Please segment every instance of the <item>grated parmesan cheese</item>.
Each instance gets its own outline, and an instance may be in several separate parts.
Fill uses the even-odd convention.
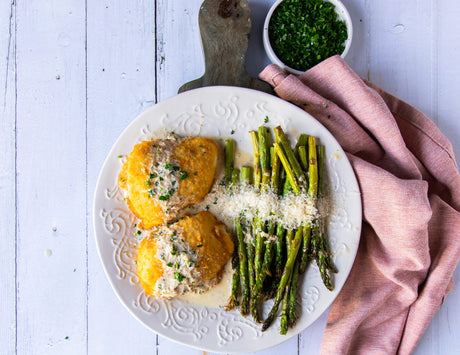
[[[227,225],[232,226],[235,218],[239,217],[243,217],[246,221],[250,221],[256,217],[260,218],[264,224],[269,222],[280,223],[287,229],[294,229],[300,226],[311,222],[319,217],[319,213],[314,200],[304,193],[298,195],[291,193],[285,196],[280,196],[274,193],[271,189],[261,192],[256,188],[252,186],[236,186],[228,190],[224,186],[218,185],[208,194],[203,202],[196,208],[201,209],[208,209],[226,223]]]
[[[315,206],[315,201],[305,193],[300,194],[296,195],[297,194],[290,193],[285,197],[281,199],[280,206],[280,213],[283,217],[282,222],[281,222],[286,229],[293,229],[299,227],[300,225],[312,223],[315,218],[316,220],[319,216],[318,210]]]

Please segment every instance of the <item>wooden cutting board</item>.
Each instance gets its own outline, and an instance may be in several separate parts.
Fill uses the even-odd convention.
[[[246,53],[248,45],[252,21],[250,7],[247,0],[205,0],[202,4],[199,13],[199,24],[205,60],[205,71],[204,76],[180,86],[178,93],[201,87],[217,85],[224,85],[246,87],[266,92],[274,93],[270,85],[256,78],[251,77],[246,71],[245,66]]]

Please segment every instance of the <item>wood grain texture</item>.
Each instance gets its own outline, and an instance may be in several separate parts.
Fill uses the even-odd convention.
[[[369,80],[378,85],[383,89],[416,107],[428,116],[432,118],[436,109],[433,98],[436,94],[436,69],[431,60],[435,50],[433,46],[434,42],[430,40],[434,26],[432,15],[432,2],[423,0],[402,2],[395,0],[390,0],[385,2],[371,1],[367,2],[367,10],[371,15],[369,19],[369,40],[366,46],[369,50]],[[393,11],[386,11],[390,5]],[[406,48],[402,52],[401,48]]]
[[[246,70],[245,63],[252,23],[251,9],[247,0],[205,0],[199,10],[199,28],[202,40],[205,63],[205,72],[203,76],[195,80],[182,85],[179,89],[179,93],[196,88],[215,85],[239,86],[251,88],[269,93],[273,92],[272,88],[266,83],[249,75]]]
[[[460,56],[460,31],[454,29],[459,27],[460,9],[460,3],[447,0],[442,0],[438,1],[433,1],[432,15],[435,29],[430,37],[435,50],[431,58],[432,64],[435,68],[435,72],[436,84],[433,89],[436,109],[434,121],[451,142],[453,146],[457,164],[460,164],[460,141],[459,116],[460,108],[459,91],[455,84],[460,78],[460,66],[457,65],[457,60]],[[456,319],[460,321],[460,311],[457,315]],[[460,272],[456,275],[460,276]]]
[[[16,168],[15,156],[16,148],[15,126],[16,122],[16,80],[15,76],[16,56],[15,50],[16,46],[16,9],[14,3],[3,1],[0,5],[0,59],[0,108],[0,149],[3,156],[0,160],[0,234],[1,238],[0,249],[0,303],[0,343],[4,352],[8,354],[14,354],[16,345],[16,176],[15,172]]]
[[[17,218],[18,222],[17,241],[17,353],[78,354],[86,351],[86,211],[85,92],[85,7],[80,1],[27,1],[16,4],[17,132]]]
[[[18,1],[0,2],[0,148],[3,154],[0,164],[0,342],[4,354],[202,354],[202,352],[156,335],[142,326],[123,307],[109,285],[97,254],[92,226],[92,198],[100,168],[110,148],[124,128],[140,113],[157,102],[175,95],[181,85],[203,75],[205,66],[197,15],[203,0],[141,0],[136,2],[84,1],[70,0],[45,2],[36,0]],[[353,43],[346,60],[355,71],[389,92],[402,98],[428,115],[451,141],[458,161],[460,154],[460,122],[457,117],[460,110],[457,84],[460,80],[460,68],[457,63],[460,52],[460,3],[453,0],[402,1],[342,0],[350,12],[355,30]],[[415,354],[460,354],[460,293],[458,286],[447,297],[419,343]],[[253,78],[269,62],[262,48],[261,36],[263,20],[274,0],[248,0],[252,11],[251,34],[244,66]],[[298,336],[277,347],[257,353],[263,355],[318,353],[327,317],[327,311],[319,320]],[[460,283],[460,269],[454,275],[454,283]]]
[[[200,76],[204,71],[204,60],[198,27],[198,14],[202,0],[178,0],[174,1],[162,0],[157,0],[156,21],[156,31],[157,37],[156,46],[157,54],[156,67],[157,73],[156,80],[157,90],[156,88],[158,102],[170,97],[176,95],[180,86],[187,82]]]
[[[154,354],[156,347],[156,335],[139,323],[124,307],[117,298],[107,279],[97,252],[92,225],[102,220],[92,220],[92,201],[97,179],[102,165],[112,145],[127,125],[140,113],[155,103],[155,1],[138,1],[134,2],[88,2],[87,15],[87,154],[88,199],[87,203],[88,219],[88,354]]]
[[[435,84],[432,95],[433,105],[436,109],[433,115],[433,120],[452,143],[457,163],[460,164],[460,122],[458,118],[460,109],[459,91],[455,84],[460,78],[460,68],[456,63],[460,55],[460,31],[452,29],[458,26],[460,15],[460,3],[446,0],[432,2],[433,32],[430,37],[434,51],[429,59],[432,63],[434,74]],[[460,329],[460,269],[458,265],[453,278],[455,288],[446,297],[442,306],[431,322],[417,347],[415,354],[460,354],[460,343],[458,329]]]

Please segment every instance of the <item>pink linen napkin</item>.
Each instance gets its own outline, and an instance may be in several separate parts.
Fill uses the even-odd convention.
[[[259,77],[271,84],[280,97],[299,106],[319,120],[335,137],[346,152],[357,176],[362,195],[363,209],[362,235],[356,259],[348,279],[331,308],[321,347],[321,354],[407,354],[411,353],[447,294],[453,287],[452,276],[460,257],[460,177],[450,142],[427,117],[409,105],[359,77],[338,55],[321,63],[299,76],[288,75],[277,66],[269,65]]]

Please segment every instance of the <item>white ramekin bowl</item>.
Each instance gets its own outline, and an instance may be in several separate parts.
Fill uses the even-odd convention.
[[[285,0],[277,0],[272,6],[269,11],[265,19],[263,31],[263,44],[266,52],[268,56],[272,63],[276,64],[285,70],[291,73],[299,75],[304,72],[290,67],[285,64],[278,58],[273,49],[270,43],[269,34],[269,26],[272,15],[279,4]],[[324,0],[331,3],[335,6],[335,10],[338,14],[340,19],[346,24],[348,37],[345,43],[345,48],[341,55],[342,58],[345,58],[350,48],[352,40],[353,32],[352,23],[351,18],[347,10],[341,1],[337,0]]]

